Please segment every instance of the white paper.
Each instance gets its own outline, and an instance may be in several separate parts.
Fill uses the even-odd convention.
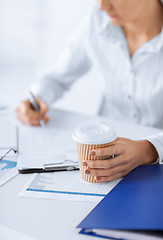
[[[71,171],[57,172],[49,173],[33,174],[33,175],[30,181],[24,188],[18,196],[22,197],[43,198],[59,200],[69,200],[82,201],[97,202],[100,200],[108,193],[119,183],[121,179],[118,179],[110,182],[100,183],[89,183],[82,181],[80,177],[80,173],[77,169],[77,171]]]
[[[5,152],[11,148],[17,149],[18,142],[17,127],[12,123],[5,120],[7,119],[0,118],[0,137],[1,135],[0,140],[0,151],[2,151],[4,152],[5,149]],[[3,153],[1,152],[0,152],[1,155]]]
[[[99,229],[93,229],[92,232],[96,233],[98,235],[108,237],[119,239],[138,240],[136,239],[143,240],[162,240],[163,238],[163,236],[157,236],[156,233],[155,233],[151,231],[148,234],[148,231],[131,231],[115,230]],[[88,230],[89,233],[92,230]]]
[[[15,240],[33,240],[35,239],[22,233],[8,227],[0,225],[0,239],[3,240],[12,240],[10,239]]]
[[[31,128],[25,127],[20,129],[19,133],[20,139],[19,151],[18,164],[19,169],[37,168],[41,168],[45,165],[48,166],[48,164],[55,164],[56,167],[58,162],[63,165],[78,165],[78,161],[74,143],[72,139],[72,134],[70,131],[66,131],[61,129],[57,130],[50,128]]]

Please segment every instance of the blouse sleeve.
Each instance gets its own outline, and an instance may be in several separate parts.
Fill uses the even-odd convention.
[[[61,56],[59,60],[55,65],[54,68],[37,81],[31,88],[34,94],[39,97],[43,99],[48,105],[63,95],[63,93],[71,87],[71,85],[83,75],[89,71],[92,65],[92,62],[87,50],[87,44],[86,42],[89,34],[90,16],[88,16],[83,22],[76,32],[72,36],[67,47]]]
[[[156,149],[158,153],[158,162],[161,164],[163,164],[163,132],[160,133],[155,135],[152,135],[146,138],[146,140],[148,140]]]

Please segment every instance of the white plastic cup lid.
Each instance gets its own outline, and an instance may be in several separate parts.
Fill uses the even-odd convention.
[[[114,141],[117,137],[115,130],[112,128],[107,124],[102,122],[101,123],[97,122],[99,123],[91,123],[78,127],[73,134],[73,140],[76,142],[83,144],[87,144],[91,145],[102,144],[108,143]]]

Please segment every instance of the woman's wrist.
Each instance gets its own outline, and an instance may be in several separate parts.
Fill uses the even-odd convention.
[[[140,141],[140,143],[142,146],[143,163],[143,165],[146,164],[150,164],[154,163],[157,159],[158,157],[158,153],[155,147],[147,140],[144,140]]]

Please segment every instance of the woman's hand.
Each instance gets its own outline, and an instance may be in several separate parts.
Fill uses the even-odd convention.
[[[40,124],[40,120],[43,120],[45,124],[49,121],[49,119],[46,115],[47,111],[48,111],[48,107],[44,102],[43,100],[37,97],[35,97],[35,100],[39,108],[39,112],[36,112],[33,108],[29,100],[22,101],[18,106],[16,109],[16,113],[17,117],[20,121],[21,122],[26,125],[35,126],[39,126]]]
[[[93,149],[90,154],[93,156],[115,156],[112,158],[110,158],[106,160],[84,160],[83,165],[89,167],[85,171],[86,174],[89,174],[97,177],[95,178],[100,181],[111,181],[115,179],[123,177],[135,168],[141,165],[144,165],[152,163],[156,161],[158,157],[158,156],[157,152],[155,148],[151,143],[146,140],[135,141],[125,138],[117,138],[114,145],[109,147],[103,148]]]

